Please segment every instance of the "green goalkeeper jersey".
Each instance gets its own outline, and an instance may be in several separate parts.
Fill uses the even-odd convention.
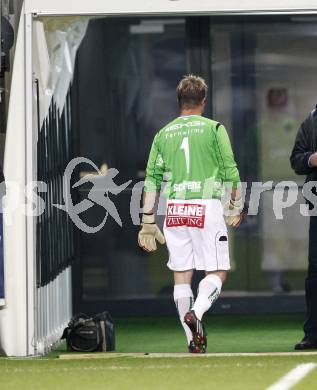
[[[154,138],[149,157],[146,172],[144,192],[160,191],[163,180],[167,182],[164,191],[168,198],[175,199],[203,199],[218,198],[222,196],[224,184],[237,188],[240,184],[240,178],[228,135],[225,127],[217,122],[198,115],[191,115],[177,118],[159,131]]]

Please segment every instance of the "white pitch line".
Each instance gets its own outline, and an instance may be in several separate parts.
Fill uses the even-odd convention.
[[[261,353],[211,353],[201,354],[179,353],[118,353],[114,352],[96,353],[77,353],[63,354],[59,355],[59,359],[67,360],[86,359],[106,359],[127,357],[138,358],[197,358],[220,357],[255,357],[266,356],[270,357],[287,356],[317,356],[317,351],[307,351],[305,352],[283,352]]]
[[[275,383],[266,389],[267,390],[288,390],[290,389],[299,382],[311,371],[315,368],[316,368],[317,364],[315,363],[307,363],[305,364],[300,364],[290,371],[288,373]]]

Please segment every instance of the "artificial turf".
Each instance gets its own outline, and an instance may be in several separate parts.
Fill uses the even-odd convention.
[[[301,315],[252,316],[248,315],[244,316],[230,316],[232,315],[220,316],[210,315],[205,318],[205,323],[208,335],[208,352],[273,352],[292,351],[295,343],[299,341],[302,336],[302,323],[303,319]],[[126,319],[128,318],[117,319],[117,352],[185,352],[187,349],[184,333],[179,321],[176,317],[160,317],[156,318],[150,317]]]
[[[133,390],[146,389],[196,389],[249,390],[265,389],[299,364],[310,362],[317,363],[317,356],[300,356],[292,353],[294,344],[301,338],[302,316],[211,316],[206,319],[208,331],[208,352],[290,352],[290,356],[266,356],[158,357],[147,355],[140,357],[127,356],[119,357],[108,354],[104,357],[93,354],[94,359],[82,358],[76,354],[67,354],[64,345],[43,358],[18,360],[0,358],[0,389],[129,389]],[[116,318],[117,352],[163,352],[187,352],[182,329],[176,318],[165,317],[155,318],[146,317],[142,318]],[[315,389],[317,381],[317,368],[297,385],[294,389]],[[65,353],[70,359],[63,359]],[[72,359],[73,356],[81,359]]]
[[[316,357],[293,357],[254,357],[184,358],[134,358],[130,357],[107,359],[62,360],[58,359],[23,361],[6,361],[1,364],[0,386],[4,389],[106,389],[116,390],[131,389],[135,390],[144,389],[191,389],[258,390],[263,390],[298,364],[305,362],[317,361]]]

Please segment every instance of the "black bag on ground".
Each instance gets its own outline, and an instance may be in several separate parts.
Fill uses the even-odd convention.
[[[108,312],[104,312],[91,317],[83,313],[80,313],[74,316],[69,323],[67,328],[63,331],[62,339],[66,339],[68,351],[86,352],[105,351],[115,351],[115,332],[112,318]]]

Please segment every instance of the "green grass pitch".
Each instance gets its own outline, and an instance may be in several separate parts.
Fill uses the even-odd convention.
[[[116,318],[117,351],[123,355],[119,357],[115,354],[92,354],[91,358],[67,353],[63,345],[44,358],[30,359],[0,359],[0,389],[136,389],[196,389],[249,390],[265,389],[299,364],[311,362],[317,363],[317,355],[297,355],[293,351],[293,346],[302,336],[302,316],[210,316],[206,318],[208,334],[208,353],[289,352],[287,356],[185,356],[176,354],[186,352],[186,344],[182,330],[176,318]],[[315,369],[296,385],[293,389],[315,389],[317,381],[317,369]],[[151,355],[151,353],[171,353],[175,353],[175,357],[158,355]],[[139,353],[129,355],[126,353]]]

